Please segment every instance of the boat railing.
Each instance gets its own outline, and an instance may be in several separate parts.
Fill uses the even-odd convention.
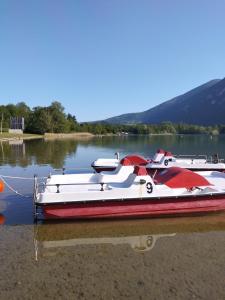
[[[208,156],[207,162],[212,163],[225,163],[225,159],[218,158],[220,157],[218,155],[214,155],[209,157]]]
[[[56,193],[60,193],[60,186],[79,186],[83,185],[81,186],[90,185],[100,185],[100,191],[104,191],[104,185],[107,183],[102,182],[96,183],[98,182],[88,182],[90,183],[84,182],[86,183],[63,183],[57,184],[59,183],[53,184],[45,184],[45,187],[48,187],[55,186],[57,190]]]
[[[216,154],[209,156],[201,154],[197,155],[174,155],[175,158],[188,159],[193,159],[191,160],[198,159],[203,159],[208,163],[225,163],[225,159],[223,159],[219,158],[218,154]]]
[[[96,172],[92,170],[93,169],[86,167],[88,168],[75,168],[77,167],[72,168],[68,168],[62,167],[64,168],[54,169],[55,172],[62,172],[62,175],[65,175],[66,173],[66,171],[73,171],[71,170],[76,171],[87,171],[85,172],[89,171],[89,172],[91,171],[92,173],[96,173]]]
[[[44,184],[44,187],[52,187],[50,186],[56,187],[56,193],[60,193],[60,187],[63,186],[79,186],[96,185],[100,185],[100,191],[104,191],[104,185],[106,185],[109,183],[101,182],[85,182],[83,183],[62,183],[58,184],[60,183],[50,184]],[[140,181],[136,184],[144,185],[142,184],[146,184],[146,180],[144,179],[140,179]]]
[[[200,155],[202,154],[198,155],[190,155],[186,154],[188,155],[184,154],[186,155],[174,155],[175,158],[179,158],[186,159],[184,158],[197,159],[203,159],[207,160],[207,155]]]

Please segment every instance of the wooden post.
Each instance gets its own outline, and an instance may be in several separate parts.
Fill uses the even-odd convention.
[[[2,111],[1,124],[1,133],[2,135],[2,131],[3,119],[3,113]]]

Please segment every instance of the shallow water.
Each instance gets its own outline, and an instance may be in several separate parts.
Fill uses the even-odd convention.
[[[159,147],[177,154],[211,154],[218,153],[221,157],[225,157],[225,137],[193,136],[170,136],[108,137],[79,141],[70,140],[52,141],[28,141],[10,144],[2,142],[0,150],[0,174],[30,178],[26,180],[5,179],[13,188],[27,197],[22,197],[7,189],[0,196],[0,223],[4,223],[0,228],[0,260],[1,264],[0,285],[0,299],[161,299],[225,299],[224,281],[225,277],[225,213],[174,218],[106,221],[41,222],[33,225],[32,189],[33,175],[46,176],[65,166],[68,172],[76,172],[82,167],[84,172],[92,171],[89,164],[98,157],[113,157],[117,150],[122,156],[134,152],[151,157]]]

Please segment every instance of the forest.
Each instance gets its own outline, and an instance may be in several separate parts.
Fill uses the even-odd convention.
[[[103,122],[85,122],[79,123],[74,115],[65,113],[65,109],[59,101],[53,101],[50,106],[43,107],[39,106],[31,108],[24,102],[20,102],[16,104],[0,105],[0,122],[2,131],[8,131],[10,124],[10,117],[24,117],[25,121],[25,132],[28,133],[40,134],[49,133],[60,133],[83,132],[89,132],[98,135],[115,134],[119,135],[134,134],[211,134],[209,135],[225,134],[225,125],[203,126],[182,123],[176,124],[169,122],[163,122],[159,124],[136,124],[122,125],[110,124]]]

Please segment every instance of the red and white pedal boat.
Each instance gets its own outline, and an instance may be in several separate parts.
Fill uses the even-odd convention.
[[[175,166],[176,167],[186,168],[195,171],[210,170],[225,171],[225,164],[224,160],[219,159],[217,155],[214,155],[214,157],[207,158],[207,156],[203,155],[196,156],[194,155],[183,155],[175,156],[170,152],[159,149],[156,153],[152,159],[145,159],[144,157],[137,155],[131,155],[125,156],[135,165],[139,165],[138,161],[141,161],[140,165],[145,165],[149,168],[153,170],[160,170]],[[109,171],[113,171],[119,166],[120,162],[118,153],[116,153],[117,158],[113,159],[98,159],[93,162],[92,165],[96,172]]]
[[[130,163],[133,165],[146,165],[152,161],[149,159],[145,159],[144,157],[137,154],[129,155],[125,156],[121,161],[119,158],[119,153],[117,152],[115,153],[116,157],[117,158],[112,159],[100,158],[94,161],[91,165],[97,173],[106,171],[107,172],[115,171],[124,159],[129,159]]]
[[[221,172],[213,171],[193,172],[189,170],[176,167],[169,168],[157,173],[154,178],[148,174],[145,166],[135,166],[134,172],[130,174],[126,180],[122,182],[106,183],[102,182],[96,183],[84,183],[72,182],[71,176],[69,184],[67,181],[68,176],[74,175],[54,175],[54,180],[48,179],[42,191],[40,191],[36,183],[34,194],[35,207],[41,206],[44,214],[45,218],[96,218],[139,217],[156,216],[203,212],[208,212],[225,210],[225,174]],[[60,176],[57,184],[56,176]],[[60,182],[63,177],[64,179]]]

